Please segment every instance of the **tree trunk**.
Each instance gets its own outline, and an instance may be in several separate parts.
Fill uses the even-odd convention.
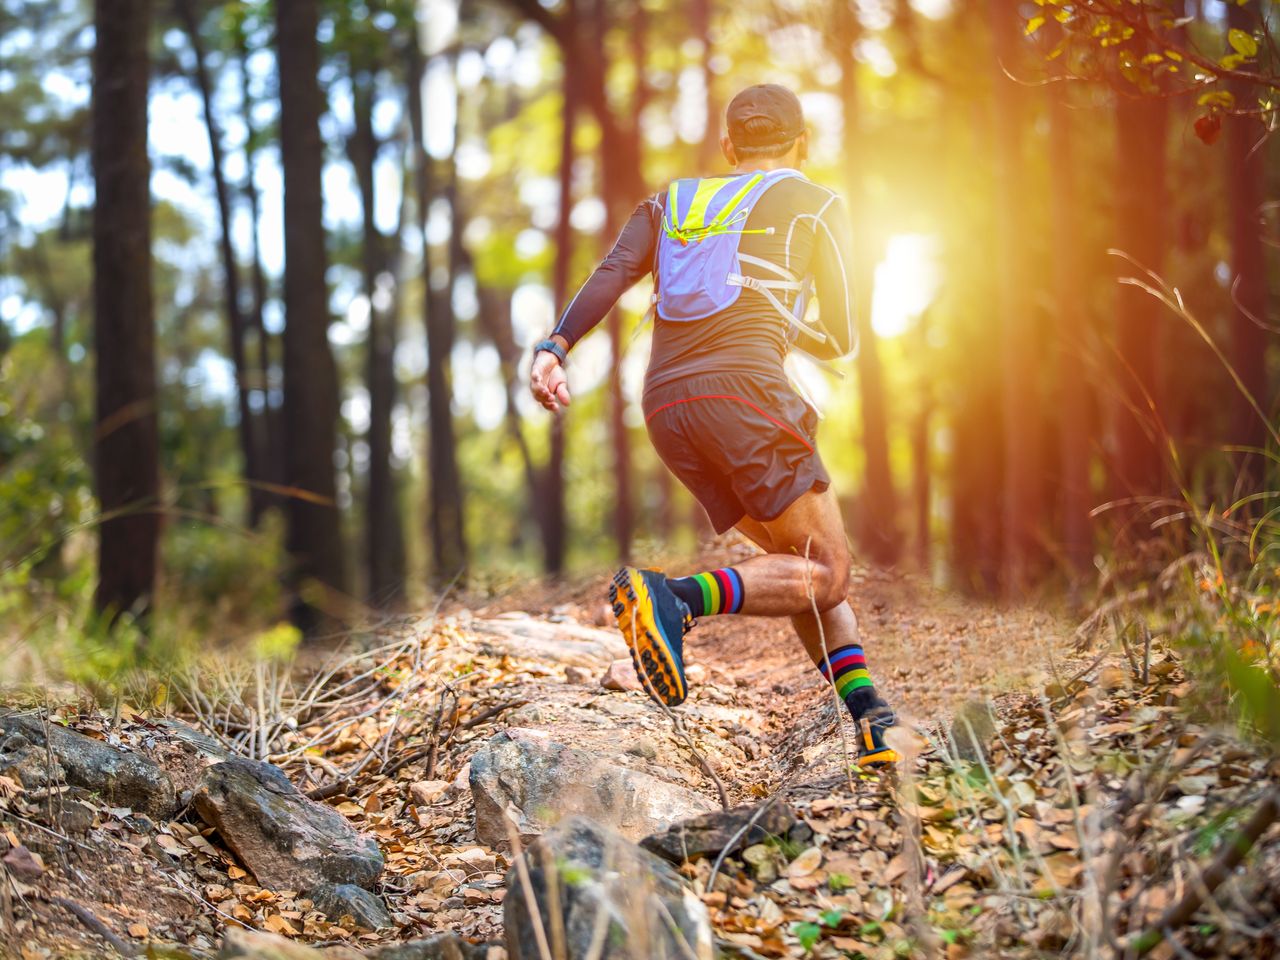
[[[609,313],[606,323],[610,344],[609,417],[615,487],[615,505],[613,517],[613,532],[619,559],[625,560],[629,557],[634,523],[631,487],[631,462],[628,436],[625,421],[625,398],[622,387],[623,319],[621,310],[616,307]],[[634,130],[625,130],[611,118],[611,122],[602,124],[600,147],[602,190],[606,212],[605,238],[607,244],[616,236],[627,213],[628,205],[640,201],[639,142]],[[594,56],[585,59],[598,65],[606,62],[606,36],[609,25],[608,7],[605,0],[594,0]]]
[[[934,403],[931,372],[926,366],[917,380],[917,399],[918,407],[912,429],[913,494],[916,525],[915,534],[915,558],[920,571],[927,576],[931,569],[931,457],[930,424]],[[921,363],[929,352],[929,312],[925,311],[917,323],[914,338],[917,363]]]
[[[690,10],[693,33],[701,42],[701,66],[705,96],[705,128],[698,152],[698,169],[705,175],[709,175],[721,165],[720,131],[720,108],[716,90],[715,73],[710,67],[714,51],[711,34],[712,0],[695,0]]]
[[[310,580],[341,591],[345,582],[340,520],[336,499],[334,456],[339,405],[336,367],[327,336],[329,321],[326,281],[326,258],[321,178],[323,151],[319,128],[322,103],[318,80],[318,0],[277,0],[281,159],[284,181],[285,278],[284,387],[285,482],[289,490],[287,547],[294,563],[294,585],[300,589]],[[295,602],[295,620],[306,630],[319,626],[318,611],[299,594]]]
[[[570,33],[565,42],[562,85],[562,119],[560,151],[558,209],[555,242],[556,255],[553,266],[552,292],[558,317],[568,303],[569,272],[573,257],[573,235],[570,217],[573,204],[572,175],[576,159],[574,139],[580,95],[581,73],[578,69],[576,22],[573,0],[570,0],[568,26]],[[543,477],[539,511],[543,536],[544,570],[557,578],[564,573],[567,534],[566,525],[564,464],[566,452],[565,419],[570,415],[567,409],[552,417],[550,428],[550,448],[548,462]]]
[[[390,250],[375,221],[375,168],[379,147],[372,124],[377,74],[364,68],[352,71],[354,130],[348,149],[362,203],[362,267],[364,291],[370,307],[366,348],[369,424],[366,437],[369,450],[369,464],[366,493],[366,596],[372,605],[385,609],[395,608],[404,598],[404,548],[396,483],[392,465],[391,422],[396,393],[394,362],[397,317],[392,307],[398,300],[390,270]]]
[[[1023,131],[1027,112],[1021,88],[1003,72],[1016,64],[1019,17],[1013,0],[990,0],[988,9],[995,46],[994,84],[994,117],[995,241],[992,260],[996,275],[997,327],[1000,331],[1004,433],[1005,494],[1003,500],[1002,591],[1007,598],[1021,596],[1034,579],[1038,561],[1036,532],[1041,516],[1040,482],[1043,476],[1041,428],[1038,416],[1037,376],[1039,367],[1034,319],[1027,298],[1028,276],[1023,225],[1018,217],[1029,193],[1022,154]]]
[[[428,482],[430,487],[428,517],[432,550],[432,579],[437,586],[447,583],[464,571],[466,561],[461,498],[461,487],[456,460],[456,448],[451,409],[450,360],[453,339],[452,269],[447,289],[442,292],[432,290],[433,259],[426,232],[429,207],[435,195],[430,160],[425,148],[425,115],[420,91],[426,65],[416,42],[409,44],[409,107],[414,143],[418,225],[422,240],[422,265],[424,317],[428,354],[427,380],[429,437],[427,455]]]
[[[160,522],[157,402],[152,281],[147,119],[151,12],[150,0],[96,0],[91,150],[96,192],[93,226],[93,269],[96,423],[94,457],[98,499],[104,519],[99,528],[97,610],[113,618],[125,612],[144,614],[149,608],[155,580]]]
[[[1059,435],[1059,463],[1062,555],[1070,578],[1077,580],[1090,570],[1093,551],[1092,528],[1090,522],[1089,441],[1089,400],[1084,362],[1085,338],[1090,323],[1080,291],[1086,289],[1080,249],[1082,235],[1077,198],[1073,135],[1067,85],[1059,82],[1048,91],[1051,210],[1054,243],[1053,272],[1055,320],[1057,332]]]
[[[245,321],[240,301],[240,277],[232,237],[230,194],[224,173],[222,135],[214,110],[212,84],[206,62],[204,42],[191,0],[177,0],[177,10],[189,38],[195,60],[194,78],[200,93],[211,154],[211,163],[220,228],[219,245],[223,271],[224,299],[232,361],[236,377],[238,409],[238,432],[248,495],[250,527],[256,528],[265,508],[261,448],[258,437],[258,425],[250,403],[251,380],[245,349]]]
[[[1266,370],[1268,335],[1260,323],[1268,316],[1266,258],[1262,239],[1265,167],[1268,145],[1257,146],[1267,135],[1266,128],[1252,118],[1226,117],[1227,196],[1230,231],[1234,310],[1231,321],[1230,360],[1244,387],[1265,414],[1273,414]],[[1258,449],[1267,446],[1268,427],[1243,394],[1233,388],[1231,442]],[[1255,492],[1262,473],[1262,460],[1254,454],[1241,457],[1236,497]],[[1232,3],[1228,7],[1228,25],[1249,32],[1256,25],[1256,13]],[[1237,103],[1244,104],[1253,91],[1246,84],[1233,84]]]
[[[250,224],[252,300],[248,324],[255,334],[256,344],[257,385],[260,392],[262,405],[260,438],[262,454],[261,466],[264,478],[276,489],[268,490],[264,501],[268,508],[279,508],[283,505],[277,490],[284,484],[284,449],[281,405],[273,399],[271,385],[271,339],[265,327],[264,310],[267,298],[267,283],[260,252],[260,201],[254,174],[258,149],[258,132],[253,117],[253,103],[247,64],[250,53],[242,24],[237,26],[236,41],[240,71],[241,117],[245,130],[244,162],[246,171],[243,191],[249,205]]]
[[[881,564],[894,564],[900,555],[897,501],[889,460],[887,432],[888,414],[878,345],[871,323],[872,291],[875,265],[880,252],[870,240],[872,233],[863,188],[865,152],[861,135],[856,66],[852,51],[859,27],[848,0],[835,0],[833,31],[841,72],[839,91],[843,112],[842,154],[845,195],[853,228],[856,318],[861,346],[857,357],[862,425],[862,439],[866,461],[866,485],[856,528],[858,537],[872,559]]]
[[[1157,360],[1162,344],[1160,313],[1165,309],[1156,299],[1138,288],[1122,284],[1115,292],[1117,365],[1115,380],[1119,397],[1115,405],[1112,491],[1113,499],[1153,496],[1162,490],[1161,434]],[[1163,268],[1165,238],[1167,101],[1160,97],[1138,97],[1132,92],[1119,94],[1116,101],[1117,147],[1116,245],[1145,268],[1160,273]],[[1141,269],[1121,261],[1120,276],[1141,275]]]

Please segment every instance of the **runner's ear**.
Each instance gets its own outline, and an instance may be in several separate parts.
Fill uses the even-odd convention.
[[[809,152],[808,132],[806,128],[797,138],[795,147],[797,152],[797,166],[807,161]]]
[[[720,140],[720,143],[724,157],[731,167],[736,167],[739,162],[732,142],[728,135],[723,135]]]

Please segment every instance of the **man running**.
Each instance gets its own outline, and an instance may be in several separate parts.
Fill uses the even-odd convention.
[[[789,617],[810,658],[843,699],[859,728],[859,763],[866,766],[896,762],[898,755],[884,743],[883,734],[896,718],[871,681],[848,597],[850,559],[840,509],[815,446],[816,413],[791,387],[782,364],[793,342],[820,360],[844,357],[856,348],[848,217],[838,196],[797,172],[807,158],[808,136],[799,99],[787,88],[767,83],[746,88],[729,103],[721,146],[734,174],[724,178],[676,182],[666,193],[643,200],[626,223],[614,247],[570,302],[550,337],[536,346],[530,379],[533,396],[553,413],[572,401],[565,372],[566,354],[607,314],[624,291],[654,271],[656,317],[643,398],[647,429],[660,458],[702,504],[718,534],[734,527],[766,552],[729,568],[669,579],[658,571],[625,567],[615,575],[609,596],[639,675],[650,695],[673,707],[688,695],[683,665],[683,638],[700,617],[729,614]],[[811,279],[820,305],[819,323],[805,323],[803,301]]]

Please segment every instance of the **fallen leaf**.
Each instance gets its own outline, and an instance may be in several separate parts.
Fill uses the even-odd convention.
[[[798,877],[807,877],[818,869],[822,862],[822,851],[816,847],[810,847],[799,855],[788,867],[787,874],[789,879],[794,879]]]

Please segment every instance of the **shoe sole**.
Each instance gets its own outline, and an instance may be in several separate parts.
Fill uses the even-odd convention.
[[[635,670],[649,696],[671,708],[683,703],[687,696],[687,686],[675,664],[674,655],[653,613],[653,604],[643,577],[632,568],[624,568],[615,574],[609,588],[609,598],[619,628],[628,647]]]
[[[885,746],[877,748],[871,735],[870,724],[858,723],[860,735],[862,739],[862,751],[857,759],[857,766],[862,767],[879,767],[888,766],[901,761],[901,756],[892,748]]]

